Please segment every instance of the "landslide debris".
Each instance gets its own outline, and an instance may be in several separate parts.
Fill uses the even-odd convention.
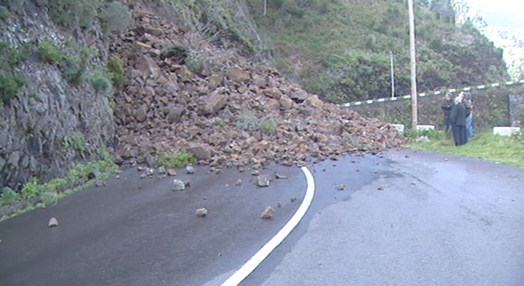
[[[255,169],[273,162],[288,165],[302,166],[308,161],[321,161],[329,158],[335,160],[342,154],[364,151],[374,152],[401,145],[403,138],[392,125],[362,116],[355,112],[323,101],[316,95],[307,93],[300,86],[289,82],[273,68],[256,64],[239,55],[239,51],[234,50],[234,43],[225,37],[215,36],[205,37],[203,33],[182,31],[175,25],[138,7],[134,7],[135,26],[116,38],[110,52],[121,57],[126,67],[126,78],[122,91],[116,98],[115,114],[118,140],[117,161],[129,164],[145,162],[147,157],[184,151],[194,154],[200,164],[206,164],[218,169],[235,166],[241,170],[255,165]]]

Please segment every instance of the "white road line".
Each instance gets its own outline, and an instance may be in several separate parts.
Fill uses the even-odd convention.
[[[235,286],[239,284],[259,266],[263,261],[291,232],[298,224],[304,216],[312,203],[315,191],[315,186],[314,179],[310,171],[305,167],[301,168],[306,178],[307,184],[306,194],[302,203],[294,215],[280,231],[268,242],[248,261],[221,285],[224,286]]]

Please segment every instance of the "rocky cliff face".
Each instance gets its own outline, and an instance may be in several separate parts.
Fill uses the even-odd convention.
[[[45,62],[42,57],[40,48],[44,42],[55,44],[63,55],[71,59],[80,57],[80,47],[87,47],[97,52],[92,57],[92,62],[87,63],[82,77],[88,79],[93,74],[96,61],[103,63],[107,56],[107,45],[99,38],[100,30],[94,29],[75,35],[54,26],[41,8],[29,5],[23,13],[9,18],[0,31],[0,40],[16,50],[23,46],[28,48],[24,50],[26,60],[15,66],[13,72],[20,76],[25,83],[17,92],[17,96],[4,102],[0,110],[0,187],[18,188],[32,177],[38,178],[42,181],[65,174],[73,162],[78,162],[96,157],[99,147],[113,143],[115,127],[112,111],[107,94],[96,91],[89,80],[82,80],[74,84],[67,80],[63,69],[56,65]]]

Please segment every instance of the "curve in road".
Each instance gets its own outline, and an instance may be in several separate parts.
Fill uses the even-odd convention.
[[[293,216],[279,232],[267,243],[247,262],[227,280],[221,286],[235,286],[239,284],[256,269],[273,250],[284,241],[284,240],[298,224],[302,219],[311,205],[315,191],[315,185],[313,176],[309,170],[305,167],[301,168],[306,178],[307,184],[306,194],[303,201],[299,208]]]

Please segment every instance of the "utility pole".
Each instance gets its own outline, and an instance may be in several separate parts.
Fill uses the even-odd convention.
[[[394,68],[393,55],[392,51],[390,51],[390,55],[391,69],[391,97],[395,97],[395,87],[394,72]]]
[[[409,16],[410,38],[410,45],[411,67],[411,88],[412,110],[412,129],[416,131],[418,123],[418,108],[417,99],[418,95],[417,92],[416,69],[416,63],[415,40],[415,32],[414,17],[414,13],[413,0],[408,0],[409,10]]]

